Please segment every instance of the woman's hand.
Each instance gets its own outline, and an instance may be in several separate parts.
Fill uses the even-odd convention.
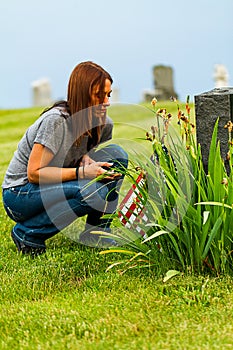
[[[89,165],[93,163],[94,163],[96,162],[87,155],[84,155],[82,158],[81,163],[80,161],[80,166],[85,166]]]
[[[95,162],[93,161],[87,165],[82,165],[83,171],[83,178],[93,179],[94,178],[101,176],[105,179],[108,180],[113,180],[122,175],[113,171],[115,170],[111,170],[111,167],[113,164],[114,163],[104,162]],[[104,169],[103,167],[105,167],[110,168],[109,170]]]

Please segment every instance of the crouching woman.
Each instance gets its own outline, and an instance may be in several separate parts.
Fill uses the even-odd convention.
[[[111,139],[113,125],[112,121],[107,115],[107,109],[111,93],[112,77],[102,67],[90,61],[78,64],[71,73],[68,86],[67,100],[58,102],[44,111],[36,121],[28,129],[20,141],[8,168],[2,185],[4,207],[9,217],[16,222],[11,233],[12,238],[19,252],[26,254],[37,255],[45,252],[46,248],[45,242],[70,224],[79,217],[87,216],[85,229],[80,236],[80,242],[89,245],[111,245],[115,242],[101,236],[90,234],[93,230],[110,232],[111,215],[103,216],[105,214],[114,214],[117,208],[118,194],[128,162],[126,151],[116,144],[102,144]]]

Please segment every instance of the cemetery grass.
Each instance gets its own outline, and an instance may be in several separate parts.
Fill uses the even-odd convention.
[[[0,251],[0,349],[83,349],[117,349],[121,350],[146,349],[229,349],[233,344],[232,336],[233,328],[232,316],[233,312],[232,276],[213,277],[206,275],[187,274],[178,276],[164,283],[163,278],[167,266],[158,266],[152,269],[137,269],[120,275],[112,270],[106,273],[106,268],[119,256],[100,255],[98,250],[80,245],[70,240],[64,232],[50,239],[47,244],[47,253],[34,259],[30,257],[18,255],[15,247],[10,238],[10,233],[13,223],[5,214],[1,201],[0,206],[1,240]],[[18,142],[25,130],[37,117],[41,109],[36,108],[26,110],[0,111],[0,180],[2,181],[6,168]],[[133,125],[137,124],[134,135],[144,137],[144,128],[153,124],[153,116],[138,107],[136,112],[132,106],[114,106],[110,114],[116,122],[115,137],[122,137],[129,129],[124,120],[130,120]],[[79,229],[83,224],[83,219],[79,221],[66,230]]]

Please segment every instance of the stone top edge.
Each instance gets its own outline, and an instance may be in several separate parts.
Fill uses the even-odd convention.
[[[201,93],[202,94],[195,95],[195,97],[200,96],[218,95],[226,95],[233,94],[233,87],[223,87],[219,88],[215,88],[209,91]]]

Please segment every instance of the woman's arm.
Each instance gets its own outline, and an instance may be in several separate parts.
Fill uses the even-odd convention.
[[[54,156],[53,152],[49,149],[41,144],[35,143],[32,149],[29,160],[28,165],[27,173],[29,182],[38,184],[55,183],[76,180],[77,178],[76,168],[68,168],[50,167],[49,165]],[[106,162],[95,162],[89,158],[89,164],[85,163],[78,170],[78,179],[84,179],[82,178],[92,179],[98,176],[102,175],[107,171],[101,167],[104,166],[110,167],[113,164]],[[114,179],[114,175],[110,175],[108,171],[108,176],[106,176],[106,179]]]
[[[68,168],[50,167],[49,164],[54,156],[53,152],[49,149],[41,144],[35,143],[32,149],[29,159],[27,171],[28,178],[29,182],[34,183],[56,183],[65,181],[76,180],[76,168]]]

